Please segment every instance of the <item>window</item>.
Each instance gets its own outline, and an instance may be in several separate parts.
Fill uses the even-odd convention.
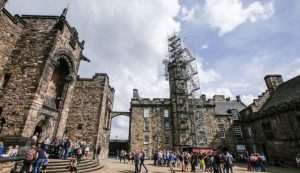
[[[7,85],[11,76],[9,73],[5,73],[4,77],[4,81],[2,86],[4,89]]]
[[[245,146],[246,145],[240,145],[242,144],[238,145],[240,144],[236,145],[237,153],[240,154],[244,153],[246,149]]]
[[[149,135],[145,135],[144,138],[144,144],[149,144]]]
[[[220,138],[225,138],[225,133],[224,124],[219,124],[218,126]]]
[[[144,131],[149,131],[149,121],[146,117],[144,120]]]
[[[149,117],[150,115],[150,109],[149,108],[145,108],[144,111],[144,117]]]
[[[235,136],[235,137],[240,138],[242,138],[243,137],[241,129],[241,126],[234,126],[233,128]]]
[[[196,112],[196,119],[201,125],[203,122],[203,114],[200,110],[199,112]]]
[[[249,127],[247,128],[249,137],[253,137],[254,136],[252,130],[252,129],[253,128]]]
[[[81,123],[79,123],[77,127],[78,130],[82,130],[83,128],[83,124]]]
[[[170,124],[169,121],[166,121],[165,124],[165,129],[169,129],[170,128]]]
[[[271,123],[269,122],[265,123],[263,123],[261,124],[264,134],[266,138],[267,139],[272,140],[274,136],[273,135],[272,128],[271,127]]]
[[[165,143],[168,144],[170,144],[170,136],[166,135],[165,139]]]
[[[169,117],[169,111],[168,110],[164,110],[164,117],[167,118]]]
[[[239,120],[239,112],[235,109],[231,109],[231,113],[233,121],[234,120]]]

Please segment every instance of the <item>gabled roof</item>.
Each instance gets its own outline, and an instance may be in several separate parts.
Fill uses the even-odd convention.
[[[278,106],[284,103],[287,103],[293,100],[300,98],[300,75],[287,81],[279,85],[276,89],[271,95],[262,108],[261,111],[265,111],[270,108]]]
[[[235,100],[228,101],[224,100],[226,101],[213,101],[215,104],[215,115],[228,115],[228,116],[232,114],[227,110],[233,109],[235,109],[239,112],[245,108],[246,106],[242,103]]]

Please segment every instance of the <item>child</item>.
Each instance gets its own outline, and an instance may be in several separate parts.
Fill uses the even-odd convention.
[[[73,173],[77,173],[77,161],[76,157],[72,157],[70,160],[70,165],[71,167],[70,172]]]

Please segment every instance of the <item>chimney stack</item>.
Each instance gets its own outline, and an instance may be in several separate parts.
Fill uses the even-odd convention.
[[[267,87],[270,92],[274,92],[279,85],[283,83],[283,80],[281,75],[277,74],[273,74],[269,75],[266,75],[264,78],[265,82]]]
[[[139,99],[139,96],[138,89],[133,89],[133,99]]]
[[[200,97],[202,101],[206,101],[206,95],[204,94],[203,93]]]
[[[241,102],[241,99],[240,95],[237,95],[236,98],[237,101],[240,102]]]

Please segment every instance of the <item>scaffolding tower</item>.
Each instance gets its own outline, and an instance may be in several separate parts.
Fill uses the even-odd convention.
[[[168,38],[168,58],[164,59],[163,63],[165,66],[165,74],[166,80],[169,80],[170,88],[170,92],[171,104],[173,119],[173,138],[172,136],[173,145],[179,148],[187,147],[192,146],[202,146],[206,144],[206,137],[205,133],[203,129],[203,114],[201,110],[202,103],[200,99],[200,87],[198,71],[197,66],[197,62],[195,57],[188,48],[186,44],[183,42],[178,34],[175,34]]]

